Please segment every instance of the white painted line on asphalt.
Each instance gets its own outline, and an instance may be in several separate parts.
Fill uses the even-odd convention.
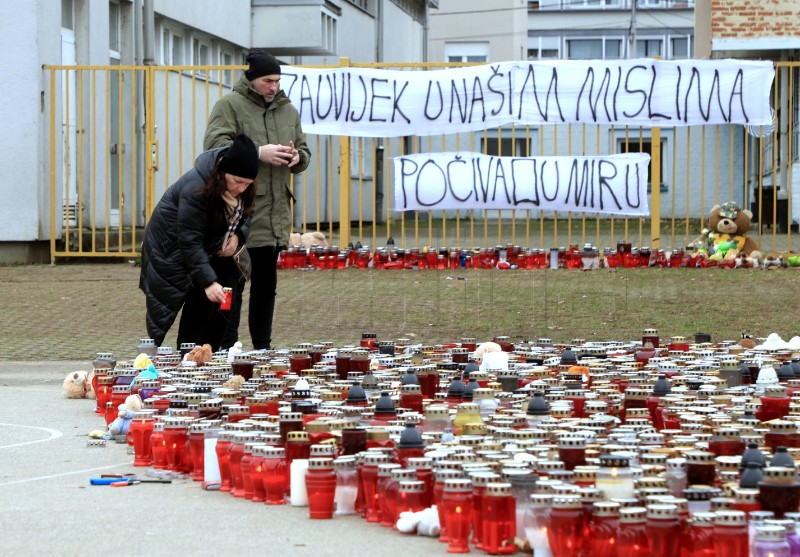
[[[18,424],[4,423],[0,422],[0,426],[16,427],[40,430],[49,433],[49,437],[42,439],[17,443],[6,445],[0,445],[0,449],[16,447],[50,441],[62,437],[63,433],[60,431],[43,427],[22,425]]]
[[[62,473],[23,479],[0,483],[0,487],[9,485],[13,485],[30,482],[50,479],[67,476],[110,469],[125,466],[130,466],[130,461],[127,462],[105,466]]]

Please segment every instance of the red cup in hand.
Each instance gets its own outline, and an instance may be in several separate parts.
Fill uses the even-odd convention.
[[[232,288],[224,287],[223,291],[225,295],[225,301],[220,304],[220,310],[226,310],[226,311],[231,309],[232,299]]]

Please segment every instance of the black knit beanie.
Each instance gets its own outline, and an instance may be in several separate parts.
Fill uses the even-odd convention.
[[[258,151],[256,146],[252,140],[244,134],[240,134],[235,137],[233,142],[222,155],[219,161],[219,167],[222,171],[242,178],[255,179],[258,173],[259,166]]]
[[[247,60],[249,67],[245,72],[246,78],[251,81],[260,77],[267,75],[281,75],[281,68],[277,59],[265,50],[255,50],[248,55]]]

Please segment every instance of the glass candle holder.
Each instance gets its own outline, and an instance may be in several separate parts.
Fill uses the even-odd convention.
[[[721,511],[716,513],[713,530],[714,540],[714,545],[717,557],[748,557],[750,548],[747,522],[747,518],[744,512],[740,511]]]
[[[356,460],[354,456],[343,456],[334,460],[334,469],[336,473],[336,489],[334,497],[334,501],[335,509],[334,514],[339,515],[350,515],[356,513],[355,504],[357,496],[358,486],[358,476]]]
[[[624,505],[620,510],[620,522],[617,534],[618,550],[618,555],[627,556],[645,555],[649,550],[649,545],[646,518],[647,509],[643,507],[633,506],[626,507]]]
[[[264,503],[270,505],[281,505],[285,504],[285,497],[289,480],[287,471],[288,467],[285,455],[285,449],[282,447],[266,446],[260,449],[260,453],[263,459],[261,466],[261,479],[264,490]]]
[[[473,485],[473,506],[475,510],[472,514],[472,525],[471,523],[472,534],[471,541],[477,549],[483,549],[483,524],[484,514],[480,511],[483,507],[483,500],[489,483],[499,482],[501,478],[500,474],[484,471],[470,472],[469,477]]]
[[[581,553],[583,538],[583,511],[580,499],[577,495],[561,495],[553,497],[547,533],[549,544],[553,557],[578,557]]]
[[[389,462],[391,457],[385,454],[379,453],[364,455],[361,471],[361,480],[364,494],[365,516],[367,522],[380,522],[380,502],[379,495],[377,491],[378,471],[378,466]]]
[[[470,551],[468,542],[473,509],[472,494],[473,489],[471,481],[466,479],[448,479],[444,481],[442,500],[444,523],[447,529],[447,553],[466,553]]]
[[[626,499],[633,498],[634,494],[634,488],[633,473],[629,465],[630,461],[626,456],[612,454],[600,456],[600,466],[596,471],[595,487],[602,491],[605,499]]]
[[[516,534],[516,501],[511,492],[511,483],[489,483],[486,487],[486,491],[483,497],[479,511],[483,515],[481,537],[483,550],[492,555],[505,555],[515,553],[516,549],[514,538]]]
[[[433,493],[435,478],[432,467],[432,459],[428,457],[410,457],[407,463],[408,468],[415,471],[415,476],[417,480],[423,481],[425,488],[422,498],[425,508],[431,507],[433,503]]]
[[[252,486],[252,495],[251,500],[256,503],[264,503],[266,495],[262,474],[264,457],[264,451],[269,445],[262,443],[253,444],[249,470],[250,474],[249,482]]]
[[[154,429],[155,423],[153,411],[141,411],[134,414],[129,430],[133,440],[134,452],[134,466],[151,466],[152,460],[151,437]]]
[[[204,430],[207,425],[198,423],[191,423],[188,429],[188,440],[191,464],[189,475],[195,481],[202,481],[204,473],[204,454],[205,450],[204,445],[205,441]]]
[[[399,464],[391,462],[378,464],[378,475],[376,483],[376,496],[378,500],[378,521],[381,526],[388,527],[392,526],[395,513],[398,483],[399,479],[392,480],[392,473],[402,469]],[[412,472],[404,476],[407,479],[411,479],[414,473]]]
[[[708,512],[710,513],[697,513],[693,514],[688,529],[687,533],[684,538],[683,549],[685,557],[716,557],[716,551],[714,545],[714,520],[717,514]]]
[[[332,458],[311,458],[305,478],[305,482],[308,500],[309,515],[310,519],[329,519],[333,517],[336,479]]]
[[[586,441],[584,436],[560,436],[558,440],[558,452],[560,460],[563,462],[567,470],[573,470],[577,466],[582,466],[586,465],[586,460],[585,456],[586,450]]]
[[[673,557],[680,554],[680,540],[681,528],[678,516],[678,506],[671,504],[654,504],[647,507],[647,518],[646,523],[649,545],[649,556],[656,557]]]
[[[176,419],[165,423],[164,428],[164,437],[166,448],[166,452],[167,468],[171,471],[179,473],[184,473],[189,470],[184,461],[184,457],[186,446],[188,439],[188,431],[186,422],[181,419]]]
[[[226,492],[230,492],[231,487],[230,464],[229,451],[233,435],[233,431],[221,431],[218,436],[217,442],[215,446],[215,450],[219,466],[220,478],[220,491]]]
[[[240,498],[244,498],[244,487],[241,463],[242,458],[244,455],[244,447],[245,443],[251,440],[251,435],[246,432],[235,432],[232,437],[228,452],[229,452],[229,458],[231,493],[234,497]]]
[[[758,500],[761,507],[764,511],[772,511],[777,518],[782,518],[786,512],[797,512],[800,505],[800,482],[798,482],[796,468],[767,467],[762,470],[763,478],[759,485],[759,495]]]
[[[588,535],[585,542],[585,553],[594,557],[617,557],[617,531],[619,527],[619,519],[620,503],[608,501],[599,501],[593,503],[592,515]]]
[[[425,489],[424,482],[417,480],[406,479],[398,482],[394,514],[391,519],[392,523],[391,525],[396,529],[397,520],[401,513],[408,512],[416,513],[426,508],[423,503],[423,497]]]
[[[716,482],[716,470],[714,458],[714,453],[707,451],[689,451],[684,454],[687,464],[687,481],[689,485],[701,485],[714,486]]]
[[[756,528],[753,557],[791,557],[793,554],[791,545],[787,539],[786,530],[782,526],[772,525],[769,525]]]
[[[460,479],[464,476],[460,470],[448,469],[437,469],[435,473],[435,479],[433,499],[436,506],[439,518],[440,530],[438,541],[444,543],[448,543],[449,539],[447,531],[447,525],[445,521],[446,516],[443,501],[444,489],[446,481],[453,479]]]
[[[547,534],[550,517],[552,498],[551,494],[535,493],[530,496],[530,503],[524,517],[524,528],[526,537],[533,550],[535,556],[551,557],[552,553],[550,549],[548,536]]]

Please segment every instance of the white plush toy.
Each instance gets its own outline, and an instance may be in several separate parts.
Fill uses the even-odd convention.
[[[85,398],[94,399],[96,395],[91,384],[93,372],[88,374],[86,371],[79,370],[68,374],[64,380],[63,385],[63,390],[66,398],[75,399]]]
[[[474,359],[481,359],[485,353],[495,352],[499,352],[502,350],[500,344],[490,341],[489,342],[485,342],[479,345],[474,352]]]
[[[435,505],[431,507],[415,513],[409,512],[401,512],[397,524],[398,531],[407,534],[412,534],[416,531],[417,535],[433,537],[438,537],[440,533],[440,528],[438,512]]]
[[[227,361],[229,364],[234,361],[235,357],[242,354],[242,346],[243,346],[241,342],[237,341],[228,350]]]

